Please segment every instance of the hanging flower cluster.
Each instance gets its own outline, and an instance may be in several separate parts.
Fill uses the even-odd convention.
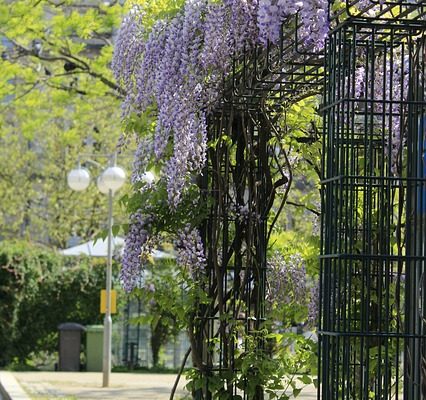
[[[319,313],[319,281],[316,281],[314,285],[310,288],[310,293],[308,307],[308,316],[307,325],[311,327],[313,327],[317,326]]]
[[[378,51],[374,58],[374,63],[367,62],[368,58],[365,49],[361,49],[357,55],[353,82],[347,75],[344,79],[341,88],[336,88],[336,98],[352,98],[356,100],[354,107],[356,111],[366,111],[373,114],[375,130],[382,133],[387,147],[385,154],[389,154],[389,174],[397,176],[401,175],[401,155],[406,130],[404,123],[407,115],[407,111],[405,103],[408,99],[409,73],[409,56],[401,45],[382,51]],[[360,126],[365,125],[365,120],[360,120]],[[371,100],[366,103],[362,100]]]
[[[138,140],[137,147],[134,156],[132,172],[131,177],[131,183],[134,184],[140,182],[144,180],[144,174],[147,168],[150,158],[150,154],[152,154],[154,146],[152,139],[148,136]]]
[[[269,42],[276,44],[280,39],[282,24],[290,17],[298,15],[297,22],[301,25],[298,29],[298,43],[306,49],[310,49],[314,51],[321,51],[324,46],[325,40],[329,30],[328,11],[328,0],[307,0],[294,2],[286,0],[260,0],[259,5],[257,19],[259,30],[259,41],[265,45]]]
[[[129,230],[126,236],[122,261],[122,268],[120,272],[120,280],[125,290],[129,292],[135,288],[140,286],[142,275],[142,264],[146,261],[148,256],[151,252],[152,243],[149,239],[148,228],[150,218],[145,216],[139,211],[130,216]]]
[[[112,67],[116,77],[127,93],[123,111],[125,116],[133,112],[141,112],[151,105],[157,105],[158,116],[152,149],[145,149],[145,154],[154,155],[158,159],[163,158],[169,140],[173,140],[173,153],[166,162],[164,174],[167,180],[170,207],[177,207],[181,200],[182,192],[191,173],[199,173],[204,165],[206,150],[206,113],[219,97],[220,91],[219,85],[224,74],[229,70],[233,53],[241,51],[243,47],[253,42],[256,29],[253,11],[244,0],[234,0],[225,4],[209,4],[205,1],[191,0],[185,4],[184,10],[167,24],[160,20],[153,28],[145,41],[142,28],[136,28],[143,17],[143,11],[136,9],[126,17],[119,32]]]
[[[158,116],[152,149],[146,149],[158,159],[164,157],[167,144],[172,140],[173,152],[166,162],[164,171],[167,178],[169,203],[173,207],[177,207],[190,174],[200,172],[205,162],[206,144],[206,116],[220,96],[222,79],[231,70],[232,58],[253,47],[257,43],[278,42],[282,21],[298,12],[300,16],[301,28],[301,39],[308,45],[314,43],[317,48],[323,46],[328,28],[326,0],[308,0],[296,3],[285,0],[231,0],[220,2],[208,2],[204,0],[188,0],[182,12],[168,22],[160,21],[156,23],[149,34],[143,30],[143,10],[136,8],[125,18],[118,34],[112,66],[116,78],[126,92],[123,110],[125,116],[135,112],[143,112],[149,105],[156,105]]]
[[[292,255],[286,260],[283,255],[277,252],[273,256],[269,258],[267,265],[267,298],[270,303],[275,302],[278,304],[288,304],[294,302],[304,304],[306,300],[306,270],[305,263],[301,255],[297,253]]]
[[[143,13],[136,8],[124,18],[120,28],[120,32],[115,41],[114,54],[112,61],[111,67],[114,72],[116,78],[126,90],[126,96],[122,106],[126,114],[131,108],[135,100],[134,96],[135,92],[135,75],[138,67],[139,59],[145,48],[143,22],[142,24]]]
[[[192,277],[197,277],[199,273],[204,271],[206,267],[206,258],[204,254],[204,247],[199,233],[197,229],[193,229],[188,224],[186,227],[178,232],[178,238],[175,243],[175,246],[177,250],[177,264],[190,272]]]
[[[279,40],[281,27],[284,20],[298,12],[298,20],[301,25],[301,39],[308,46],[318,48],[322,46],[328,29],[326,14],[326,0],[307,0],[296,3],[286,0],[227,0],[212,2],[205,0],[187,0],[182,11],[169,20],[158,21],[149,31],[144,28],[144,9],[135,6],[124,19],[117,36],[112,66],[115,77],[126,94],[123,104],[123,118],[131,118],[150,109],[155,110],[157,118],[153,136],[146,135],[139,140],[132,176],[132,183],[137,184],[142,180],[144,171],[149,163],[156,160],[162,168],[162,175],[167,187],[168,204],[171,210],[177,210],[193,176],[200,173],[206,162],[207,136],[207,116],[221,97],[223,80],[232,68],[232,59],[259,45],[266,45],[270,42],[275,43]],[[134,287],[140,273],[142,247],[148,242],[145,223],[133,215],[126,243],[122,279],[128,289]],[[203,248],[194,231],[188,232],[183,231],[178,235],[182,244],[180,258],[182,263],[193,262],[192,268],[203,266]],[[187,243],[193,243],[193,253],[194,257],[190,257]],[[187,242],[182,235],[188,235]]]
[[[374,85],[376,89],[375,100],[383,100],[386,102],[378,101],[375,105],[375,111],[387,114],[384,125],[385,131],[388,137],[387,146],[391,153],[390,164],[391,173],[396,176],[400,176],[402,167],[400,159],[404,137],[406,133],[404,122],[407,115],[407,107],[404,103],[408,100],[409,62],[408,54],[403,54],[399,51],[392,51],[388,56],[380,57],[377,61],[377,68],[374,77]]]

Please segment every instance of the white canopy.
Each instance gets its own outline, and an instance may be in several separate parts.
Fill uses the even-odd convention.
[[[94,240],[89,241],[85,243],[62,250],[60,250],[60,253],[67,256],[71,256],[86,255],[93,257],[107,257],[108,244],[107,240],[98,239],[95,244]],[[124,245],[124,238],[118,237],[113,237],[112,244],[112,249],[114,254],[115,247],[119,249],[120,255],[123,251]],[[154,250],[152,255],[154,259],[169,259],[174,258],[174,255],[158,250]]]

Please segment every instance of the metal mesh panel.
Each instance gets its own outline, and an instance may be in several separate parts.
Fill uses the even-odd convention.
[[[334,27],[341,22],[347,20],[356,19],[360,21],[366,21],[375,22],[379,21],[399,24],[407,22],[409,23],[425,21],[426,5],[424,0],[344,0],[341,2],[329,2],[333,4],[330,11],[330,21]]]
[[[324,112],[324,151],[322,191],[323,220],[322,225],[320,347],[320,399],[426,399],[426,305],[425,286],[426,236],[425,232],[426,192],[425,160],[426,114],[425,81],[426,40],[425,27],[417,24],[391,24],[349,21],[331,33],[327,49]]]

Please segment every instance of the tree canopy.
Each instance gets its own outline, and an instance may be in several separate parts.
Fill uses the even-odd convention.
[[[95,154],[94,160],[105,166],[105,159],[101,155],[115,151],[120,134],[120,103],[121,91],[115,83],[109,67],[113,49],[113,37],[126,7],[116,2],[47,1],[25,0],[17,2],[2,0],[0,6],[1,67],[3,79],[0,83],[0,186],[0,199],[2,206],[0,213],[0,228],[3,238],[25,237],[48,244],[63,247],[71,234],[89,238],[104,226],[106,201],[93,185],[83,193],[73,193],[66,187],[66,175],[75,165],[79,156],[86,153]],[[118,162],[125,167],[129,165],[129,159],[124,157]],[[91,167],[91,173],[95,176],[102,171]]]

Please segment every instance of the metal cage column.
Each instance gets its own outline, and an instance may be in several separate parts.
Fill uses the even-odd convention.
[[[330,32],[325,59],[324,124],[322,202],[323,206],[320,293],[321,311],[319,328],[320,356],[319,398],[325,400],[403,399],[408,400],[426,399],[426,165],[426,97],[425,93],[426,33],[424,22],[415,20],[376,21],[366,18],[351,18]]]

